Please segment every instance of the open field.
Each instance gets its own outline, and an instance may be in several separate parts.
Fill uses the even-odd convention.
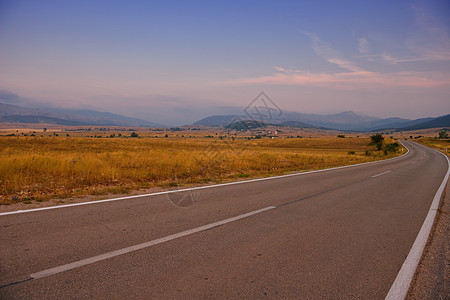
[[[429,138],[439,137],[439,132],[443,130],[443,129],[444,128],[440,127],[439,128],[435,128],[425,129],[406,131],[392,132],[386,132],[387,137],[392,135],[399,139],[416,139],[424,137]]]
[[[54,136],[0,136],[0,204],[22,203],[36,203],[56,198],[68,198],[86,195],[124,194],[136,190],[157,187],[173,187],[181,185],[194,185],[252,177],[276,175],[294,171],[318,169],[384,159],[400,153],[390,153],[386,156],[382,151],[376,151],[375,146],[369,146],[369,138],[270,138],[252,139],[230,136],[224,137],[212,135],[208,138],[200,137],[184,138],[180,135],[166,138],[116,138],[97,138]]]
[[[21,136],[28,136],[49,137],[53,136],[86,137],[106,138],[115,137],[130,137],[132,132],[138,132],[140,137],[150,137],[154,138],[165,137],[166,133],[170,137],[179,137],[192,138],[205,137],[213,135],[222,135],[248,137],[258,135],[262,135],[284,137],[295,137],[299,136],[308,138],[311,137],[334,137],[341,133],[340,131],[318,129],[312,128],[299,128],[284,126],[282,127],[269,125],[262,128],[254,128],[247,130],[228,130],[215,127],[207,127],[194,125],[190,125],[168,128],[150,128],[109,126],[105,127],[93,126],[67,126],[47,124],[24,124],[14,123],[10,124],[4,123],[0,123],[0,136],[8,135]],[[368,136],[368,134],[360,133],[355,134],[346,134],[349,136]]]

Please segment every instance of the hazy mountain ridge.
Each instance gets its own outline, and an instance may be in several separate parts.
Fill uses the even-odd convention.
[[[241,121],[237,121],[230,124],[225,125],[224,128],[228,129],[237,130],[243,130],[254,129],[264,127],[271,125],[271,124],[263,122],[252,120],[239,120]]]
[[[245,115],[215,115],[204,118],[191,125],[200,125],[208,127],[221,127],[225,128],[240,127],[254,127],[258,123],[279,126],[285,126],[305,128],[330,129],[344,131],[374,131],[390,129],[400,131],[434,128],[435,127],[450,127],[450,115],[447,115],[435,118],[423,118],[412,120],[395,117],[387,118],[382,118],[360,115],[351,111],[346,111],[341,113],[324,115],[316,114],[304,114],[296,112],[287,112],[279,117],[252,119]],[[73,126],[112,126],[135,127],[167,127],[162,125],[149,122],[144,120],[106,112],[100,112],[92,110],[77,110],[44,108],[28,108],[10,104],[0,103],[0,123],[40,123]],[[230,125],[238,122],[243,123],[230,127]],[[256,121],[257,123],[246,123],[246,121]]]
[[[441,127],[449,127],[450,129],[450,114],[446,114],[448,115],[441,116],[421,123],[406,127],[398,128],[397,131],[403,131],[414,130],[425,129]]]
[[[276,125],[283,126],[293,127],[304,128],[318,128],[318,127],[307,124],[302,122],[294,121],[285,121],[281,123],[279,123]],[[321,129],[323,129],[322,127]]]
[[[163,126],[140,119],[106,112],[101,112],[90,110],[78,110],[56,109],[27,108],[9,104],[0,103],[0,122],[19,123],[45,123],[46,119],[50,124],[67,125],[83,125],[106,126],[142,127],[163,127]]]
[[[360,115],[350,111],[340,113],[324,115],[316,114],[305,114],[294,112],[288,112],[279,117],[268,119],[256,120],[276,125],[309,128],[331,129],[345,131],[373,131],[389,129],[397,130],[397,129],[416,126],[419,130],[420,124],[432,121],[441,118],[422,118],[413,120],[395,117],[387,118],[382,118]],[[211,127],[222,127],[240,120],[249,120],[249,117],[244,115],[217,115],[207,117],[196,122],[192,125],[201,125]],[[450,126],[444,119],[440,122],[430,124],[436,124],[436,127],[443,126]]]
[[[223,127],[232,123],[240,118],[243,119],[249,119],[244,116],[234,115],[214,115],[202,119],[195,122],[191,125],[200,125],[210,127]]]
[[[6,116],[0,116],[0,123],[20,123],[43,124],[63,125],[67,126],[76,126],[89,125],[84,123],[57,118],[53,117],[37,115],[8,115]]]

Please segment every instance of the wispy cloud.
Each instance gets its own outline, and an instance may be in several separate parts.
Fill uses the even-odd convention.
[[[368,72],[353,64],[355,63],[348,60],[342,58],[337,51],[332,48],[329,44],[323,41],[317,34],[313,33],[304,33],[311,38],[312,47],[316,54],[329,62],[329,63],[337,65],[341,68],[350,71],[359,73],[361,75]]]
[[[342,58],[337,51],[333,49],[330,45],[322,41],[318,35],[313,33],[304,33],[311,38],[311,45],[316,54],[330,63],[338,66],[344,70],[342,72],[318,73],[313,73],[295,69],[291,70],[278,66],[274,67],[275,72],[271,75],[227,81],[227,84],[263,84],[286,85],[314,86],[347,89],[373,88],[384,87],[412,87],[431,88],[444,85],[450,85],[450,74],[446,73],[426,72],[399,72],[383,73],[370,71],[358,66],[357,64],[350,60]],[[389,61],[395,61],[396,59],[384,53],[383,59]],[[360,40],[359,46],[369,47],[367,41]]]
[[[369,52],[369,43],[367,39],[365,38],[359,38],[358,41],[359,46],[358,49],[360,53],[365,54]]]
[[[252,78],[241,79],[227,82],[229,84],[264,84],[309,86],[326,87],[345,89],[378,88],[379,87],[414,87],[431,88],[443,85],[450,85],[450,79],[449,74],[441,74],[418,72],[399,72],[386,74],[378,73],[367,73],[361,74],[357,72],[333,73],[313,73],[296,71],[294,72],[277,72],[271,75]]]
[[[382,59],[393,64],[420,61],[450,61],[450,38],[448,33],[440,20],[427,11],[422,6],[413,5],[412,9],[415,23],[414,34],[406,40],[406,47],[415,54],[414,56],[404,57],[397,57],[387,54],[381,54]]]

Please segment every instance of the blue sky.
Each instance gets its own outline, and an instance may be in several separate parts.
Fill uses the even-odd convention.
[[[211,114],[239,113],[261,91],[265,91],[283,110],[310,113],[333,113],[348,110],[381,117],[394,116],[412,118],[450,114],[450,5],[448,1],[170,1],[62,1],[0,0],[0,90],[20,95],[19,104],[94,109],[120,113],[161,123],[182,125]]]

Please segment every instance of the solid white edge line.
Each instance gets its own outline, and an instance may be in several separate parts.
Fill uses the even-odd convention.
[[[387,174],[391,172],[391,170],[387,171],[371,176],[373,178]]]
[[[447,156],[439,151],[432,149],[441,154],[447,159],[447,172],[443,179],[443,180],[434,197],[428,213],[412,247],[401,268],[398,274],[385,299],[388,300],[402,300],[406,298],[408,292],[414,276],[430,234],[442,195],[450,175],[450,161]]]
[[[29,275],[33,279],[37,279],[49,276],[80,267],[97,262],[142,249],[166,242],[186,236],[213,228],[219,226],[236,221],[276,208],[274,205],[253,211],[233,217],[194,228],[164,237],[156,239],[146,242],[99,255],[67,264],[34,273]]]
[[[72,207],[79,206],[103,203],[108,202],[118,201],[144,197],[161,195],[180,192],[205,189],[225,186],[230,185],[241,184],[255,182],[260,181],[277,179],[287,177],[297,176],[329,171],[365,165],[381,163],[401,158],[405,156],[410,152],[408,148],[400,141],[399,141],[407,150],[407,152],[400,156],[384,160],[362,163],[330,168],[297,173],[255,179],[225,183],[220,184],[197,187],[166,191],[152,193],[139,195],[121,197],[109,199],[99,200],[54,206],[31,209],[26,210],[22,210],[0,213],[0,216],[19,214],[33,212]]]

